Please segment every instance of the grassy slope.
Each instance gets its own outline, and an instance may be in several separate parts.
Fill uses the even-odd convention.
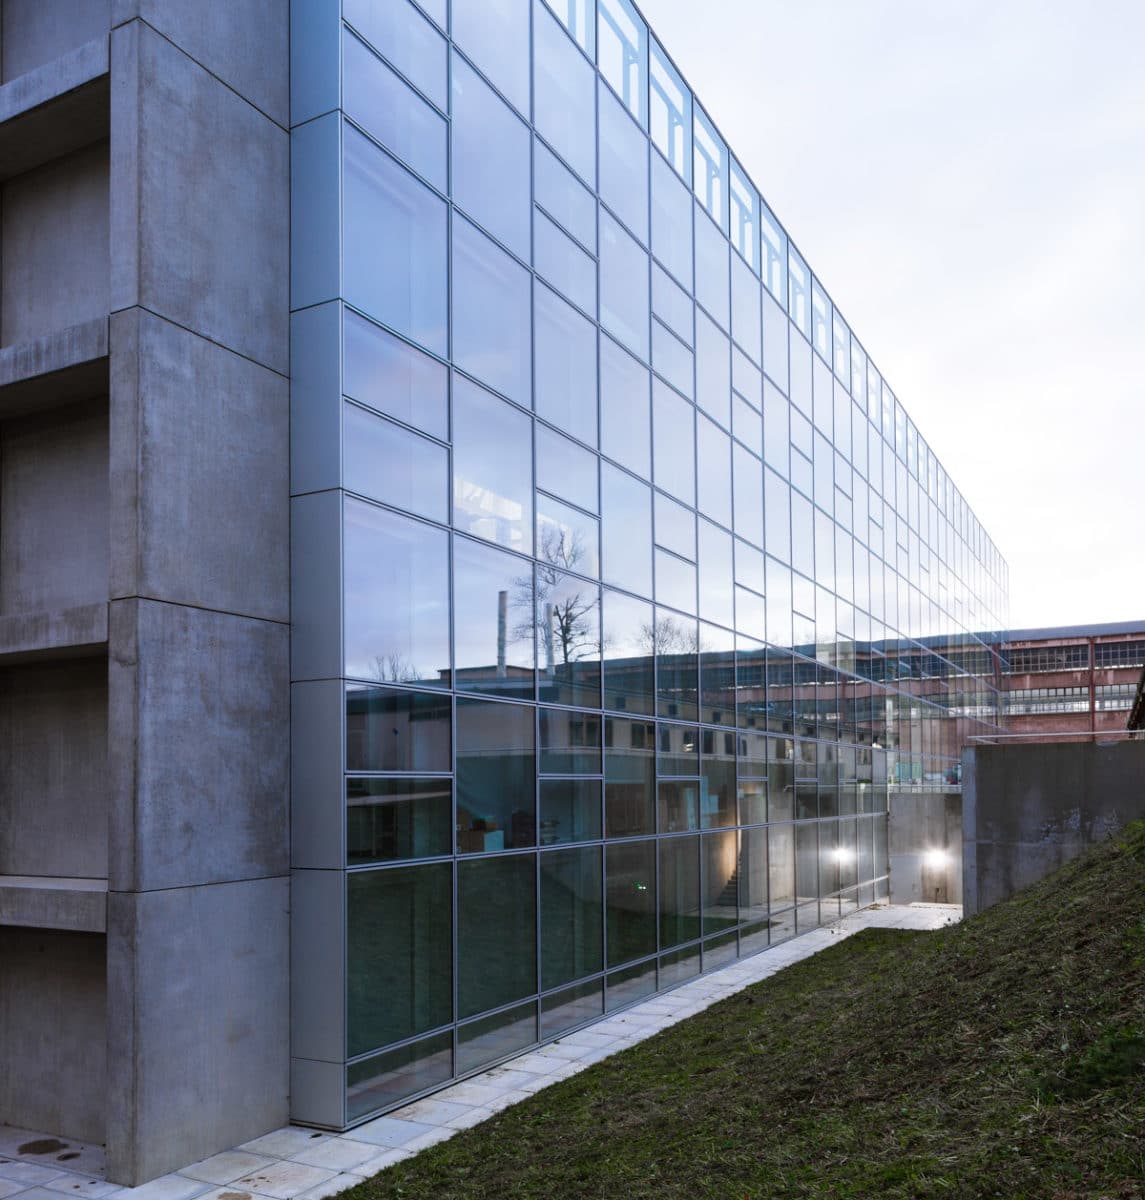
[[[1052,1198],[1145,1197],[1145,821],[1020,896],[959,926],[923,935],[868,930],[560,1084],[343,1194],[352,1200],[398,1197],[585,1197],[955,1197]]]

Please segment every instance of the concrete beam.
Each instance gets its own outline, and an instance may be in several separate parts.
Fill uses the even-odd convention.
[[[108,136],[110,120],[109,53],[107,36],[90,42],[56,60],[20,76],[0,86],[0,181],[20,174]]]
[[[0,617],[0,666],[27,661],[94,656],[106,653],[108,630],[107,603],[96,603],[49,611]]]
[[[102,933],[106,931],[107,897],[107,881],[103,879],[90,879],[32,876],[0,876],[0,925]]]
[[[109,323],[106,317],[100,317],[0,349],[0,420],[50,409],[108,392],[108,372]]]

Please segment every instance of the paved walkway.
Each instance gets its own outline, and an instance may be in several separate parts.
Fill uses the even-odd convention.
[[[104,1181],[102,1148],[46,1139],[41,1135],[0,1125],[0,1200],[55,1200],[77,1196],[105,1200],[321,1200],[488,1117],[539,1090],[569,1076],[866,927],[884,927],[921,930],[937,928],[962,918],[959,906],[918,904],[869,908],[682,985],[467,1080],[338,1136],[293,1126],[283,1128],[132,1190]]]

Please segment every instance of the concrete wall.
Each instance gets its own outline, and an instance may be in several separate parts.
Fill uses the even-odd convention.
[[[107,744],[107,663],[101,657],[71,661],[37,663],[0,670],[0,841],[0,875],[19,875],[100,878],[107,877],[108,851]]]
[[[61,1136],[99,1144],[103,1142],[106,1077],[105,1027],[106,1021],[105,936],[98,934],[0,927],[0,1046],[10,1049],[0,1071],[0,1123],[55,1132]],[[34,1062],[35,1074],[24,1069]]]
[[[0,0],[0,82],[5,82],[52,61],[87,42],[107,33],[109,28],[111,0]]]
[[[921,902],[958,904],[962,902],[962,833],[961,796],[959,792],[892,791],[889,797],[888,839],[889,857],[889,896],[891,904],[905,904]]]
[[[0,188],[0,347],[21,342],[103,315],[108,311],[109,265],[108,234],[108,187],[109,153],[107,143],[98,143],[6,181]]]
[[[970,915],[1024,889],[1131,821],[1145,816],[1145,742],[1023,744],[974,747],[963,752],[964,907]]]
[[[0,615],[48,611],[108,600],[108,417],[105,399],[0,424]]]

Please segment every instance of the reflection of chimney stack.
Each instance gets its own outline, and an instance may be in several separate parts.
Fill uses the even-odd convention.
[[[507,613],[508,609],[508,592],[502,589],[498,594],[497,627],[497,676],[502,679],[506,674]]]
[[[555,675],[556,661],[556,654],[554,620],[555,616],[554,605],[550,602],[546,602],[543,633],[546,649],[546,666],[548,677],[552,679]]]

